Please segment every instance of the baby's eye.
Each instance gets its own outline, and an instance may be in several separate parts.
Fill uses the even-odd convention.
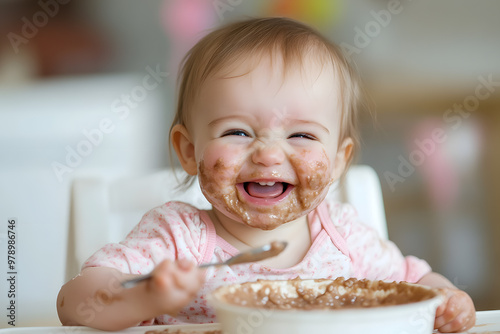
[[[292,134],[289,138],[302,138],[312,140],[317,140],[317,138],[312,135],[305,133],[294,133],[296,134]]]
[[[246,131],[242,130],[228,130],[222,134],[222,137],[229,136],[249,136],[249,135]]]

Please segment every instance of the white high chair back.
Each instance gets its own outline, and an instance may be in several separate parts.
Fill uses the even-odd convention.
[[[72,192],[72,216],[70,230],[70,245],[67,277],[72,277],[78,273],[83,262],[98,249],[109,242],[119,242],[140,220],[143,215],[152,208],[172,200],[187,202],[201,209],[208,209],[212,207],[201,192],[197,181],[185,192],[180,192],[175,189],[177,181],[172,170],[168,169],[160,172],[142,177],[127,178],[109,182],[96,178],[81,178],[74,181]],[[380,184],[377,174],[371,167],[364,165],[356,165],[351,167],[342,186],[332,186],[328,196],[351,204],[357,209],[360,219],[376,229],[383,238],[388,238],[385,215]],[[178,170],[177,175],[184,175]]]

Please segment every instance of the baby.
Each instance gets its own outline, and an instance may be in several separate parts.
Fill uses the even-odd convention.
[[[447,298],[437,310],[434,326],[443,332],[466,330],[475,323],[475,310],[471,298],[439,274],[433,273],[425,261],[409,256],[405,258],[394,244],[378,237],[377,233],[359,221],[352,207],[325,199],[330,186],[345,173],[357,148],[356,113],[361,103],[360,89],[355,75],[337,48],[312,29],[295,21],[281,18],[263,18],[230,24],[207,35],[187,54],[181,71],[177,113],[170,131],[171,142],[183,168],[192,177],[197,175],[203,193],[212,205],[212,210],[203,211],[181,202],[169,202],[148,212],[122,243],[105,245],[84,264],[81,274],[62,287],[57,302],[60,321],[66,325],[83,325],[108,330],[116,330],[141,324],[207,323],[216,321],[213,309],[207,304],[205,296],[219,286],[261,279],[323,278],[350,277],[413,282],[443,289]],[[273,241],[286,240],[289,246],[279,256],[257,263],[200,270],[197,265],[208,262],[223,261],[241,251]],[[152,271],[152,279],[124,290],[119,282]]]

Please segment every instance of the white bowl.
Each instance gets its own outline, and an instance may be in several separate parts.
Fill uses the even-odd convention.
[[[436,309],[443,300],[439,293],[426,287],[405,283],[389,283],[378,281],[359,281],[351,279],[346,282],[361,282],[350,286],[346,285],[342,278],[335,280],[324,280],[258,281],[221,287],[213,292],[210,297],[210,301],[215,308],[217,317],[225,334],[290,334],[294,333],[307,334],[339,333],[344,334],[427,334],[432,333]],[[368,302],[374,298],[382,298],[390,292],[395,296],[414,299],[410,302],[396,305],[361,307],[343,307],[335,309],[283,309],[267,308],[263,306],[246,306],[236,305],[234,298],[236,292],[247,291],[247,298],[260,294],[258,301],[272,290],[274,297],[292,300],[297,297],[297,289],[305,289],[315,297],[322,294],[332,282],[335,289],[335,293],[344,297],[348,294],[355,295],[359,301],[361,296],[366,296],[367,290],[371,291],[372,297],[366,298]],[[392,290],[387,290],[387,284],[392,285]],[[413,298],[419,295],[426,296],[421,298]]]

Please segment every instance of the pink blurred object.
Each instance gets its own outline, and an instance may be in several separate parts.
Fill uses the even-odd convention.
[[[192,40],[197,37],[200,37],[200,33],[213,25],[214,21],[214,10],[209,0],[166,0],[164,3],[162,13],[162,19],[164,27],[168,34],[175,40]]]
[[[426,155],[423,163],[416,168],[420,170],[422,175],[430,196],[432,202],[438,209],[445,210],[451,207],[456,201],[459,189],[459,181],[458,172],[453,160],[449,155],[447,151],[448,142],[450,139],[448,135],[445,141],[441,143],[434,142],[434,151],[430,154]],[[417,125],[413,137],[420,140],[433,138],[433,131],[436,129],[443,129],[446,133],[446,126],[438,119],[429,119]],[[416,150],[420,149],[413,143],[412,149]]]
[[[161,15],[162,23],[166,32],[170,39],[171,50],[168,67],[170,72],[176,74],[180,62],[189,49],[197,43],[208,31],[215,23],[215,12],[212,6],[212,0],[165,0],[161,9]]]
[[[422,142],[426,142],[428,152],[431,142],[433,146],[433,151],[427,153],[422,164],[416,166],[422,174],[433,203],[439,210],[444,211],[460,205],[465,188],[472,186],[468,183],[473,175],[478,173],[478,167],[481,157],[484,138],[482,128],[479,122],[472,117],[454,126],[449,126],[443,120],[435,118],[427,119],[416,126],[413,138],[412,149],[422,151]],[[434,135],[437,131],[441,133],[437,143]],[[416,144],[420,141],[420,147]]]

